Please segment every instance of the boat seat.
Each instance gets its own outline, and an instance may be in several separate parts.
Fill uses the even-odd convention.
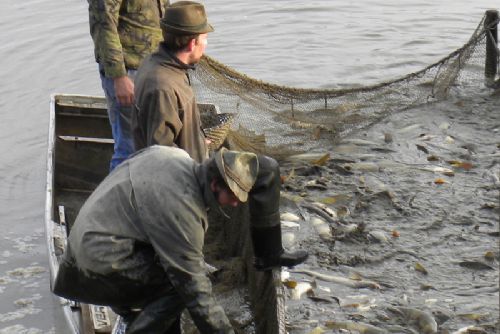
[[[100,144],[114,144],[114,140],[111,138],[98,138],[90,137],[74,136],[60,135],[59,138],[64,141],[73,142],[95,143]]]

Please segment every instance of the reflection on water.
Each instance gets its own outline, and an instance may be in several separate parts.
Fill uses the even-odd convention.
[[[61,316],[48,290],[47,271],[36,272],[28,277],[8,274],[18,269],[45,268],[47,263],[43,232],[46,141],[49,94],[56,93],[101,94],[88,27],[86,2],[77,0],[30,0],[26,1],[4,0],[0,2],[1,21],[0,54],[2,61],[0,143],[1,164],[0,169],[0,203],[4,233],[0,239],[0,333],[65,333]],[[465,1],[413,1],[402,6],[399,2],[366,0],[361,2],[317,0],[306,3],[297,1],[261,1],[257,2],[208,0],[205,3],[216,32],[210,35],[208,53],[223,62],[254,77],[275,83],[306,87],[333,87],[349,84],[374,83],[406,74],[436,61],[464,43],[481,18],[484,10],[499,5],[491,0]],[[479,212],[475,219],[483,219]]]

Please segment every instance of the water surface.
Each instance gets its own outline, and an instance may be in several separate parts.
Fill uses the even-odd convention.
[[[74,0],[29,0],[25,1],[3,0],[0,4],[0,57],[2,61],[0,143],[0,202],[2,235],[0,241],[0,333],[66,333],[62,317],[58,310],[57,300],[53,299],[48,288],[48,273],[43,229],[46,149],[49,99],[51,93],[102,94],[93,54],[93,48],[88,30],[87,2]],[[210,37],[207,53],[234,68],[258,79],[285,85],[307,87],[334,87],[374,83],[391,79],[420,69],[440,59],[465,43],[487,9],[499,6],[494,0],[414,1],[381,1],[366,0],[358,2],[317,0],[308,2],[263,0],[259,2],[210,0],[205,2],[209,17],[216,30]]]

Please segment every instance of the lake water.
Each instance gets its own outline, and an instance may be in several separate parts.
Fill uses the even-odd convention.
[[[62,316],[48,286],[48,274],[43,225],[45,193],[45,169],[49,98],[52,93],[102,94],[88,29],[87,2],[80,0],[1,0],[0,5],[0,58],[2,62],[0,113],[0,202],[2,235],[0,239],[0,333],[66,333]],[[439,60],[465,43],[481,19],[486,9],[498,8],[498,1],[489,0],[419,1],[339,1],[317,0],[305,2],[260,0],[255,2],[211,0],[204,2],[211,22],[216,30],[209,38],[208,54],[228,65],[255,78],[277,84],[305,87],[336,87],[378,83],[413,72]]]

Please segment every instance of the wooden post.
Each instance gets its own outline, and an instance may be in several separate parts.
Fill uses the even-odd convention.
[[[498,33],[497,29],[499,17],[499,12],[496,10],[488,10],[485,15],[486,15],[484,24],[486,31],[486,48],[485,71],[485,84],[487,87],[491,87],[494,85],[495,79],[497,73],[498,61],[498,48],[497,44],[498,38]]]

